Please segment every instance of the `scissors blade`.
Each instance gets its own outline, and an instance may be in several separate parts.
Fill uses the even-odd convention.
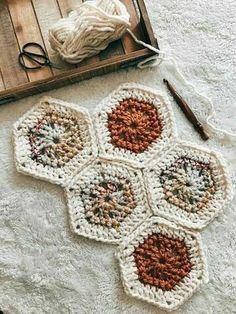
[[[18,61],[20,65],[25,71],[30,70],[36,70],[41,68],[43,66],[41,65],[37,62],[35,62],[35,60],[27,55],[25,53],[21,52],[18,57]],[[35,66],[27,66],[25,62],[25,59],[24,58],[28,59],[32,62],[38,64]]]
[[[62,69],[63,67],[59,65],[54,63],[50,60],[46,51],[40,44],[34,42],[30,42],[25,44],[22,48],[22,52],[19,54],[18,59],[21,66],[24,70],[30,70],[39,69],[42,67],[47,66],[58,69]],[[33,63],[37,65],[35,66],[26,66],[24,62],[24,58],[25,58],[29,60]],[[39,52],[35,51],[39,50]]]

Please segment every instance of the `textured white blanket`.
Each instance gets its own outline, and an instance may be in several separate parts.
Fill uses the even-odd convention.
[[[39,95],[0,107],[0,309],[9,314],[45,313],[50,314],[104,314],[145,314],[164,313],[153,306],[126,296],[122,288],[117,261],[114,256],[114,246],[94,242],[74,235],[69,228],[66,204],[62,190],[58,187],[17,173],[14,164],[11,138],[12,124],[41,97]],[[235,59],[236,43],[235,28],[236,2],[232,0],[146,0],[152,23],[162,49],[170,52],[176,58],[185,77],[206,95],[212,98],[217,112],[216,125],[235,131],[236,66]],[[180,309],[174,313],[203,314],[227,314],[236,313],[236,257],[235,250],[236,228],[235,199],[231,206],[201,233],[209,268],[210,282],[199,291]],[[166,91],[156,68],[144,70],[131,69],[108,75],[50,92],[50,96],[74,102],[93,110],[100,100],[121,83],[132,81],[148,85]],[[174,103],[172,102],[180,138],[203,145],[221,152],[228,162],[232,176],[235,178],[236,168],[236,150],[232,144],[222,143],[215,137],[207,143],[202,142]],[[190,101],[203,118],[208,110],[196,101],[193,96]]]

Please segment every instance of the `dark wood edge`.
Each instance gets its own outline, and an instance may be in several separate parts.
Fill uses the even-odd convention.
[[[35,82],[31,82],[8,90],[0,93],[0,105],[28,96],[47,91],[52,89],[57,88],[86,79],[87,79],[113,71],[126,68],[127,67],[135,65],[139,62],[148,57],[155,54],[147,49],[141,49],[143,50],[136,51],[128,55],[120,56],[116,56],[108,60],[100,61],[91,65],[88,65],[59,74],[51,78]]]
[[[84,79],[88,79],[98,75],[104,74],[130,66],[135,65],[142,60],[155,54],[155,53],[145,48],[128,54],[129,55],[118,55],[106,60],[96,62],[96,63],[85,65],[81,67],[75,68],[48,78],[34,82],[31,82],[0,92],[0,105],[9,102],[28,96],[46,91],[52,89],[61,87],[70,83],[76,82],[80,81]],[[158,44],[157,40],[154,35],[153,30],[149,18],[144,0],[136,0],[140,12],[140,16],[142,27],[146,33],[148,39],[153,46],[158,48]]]
[[[158,43],[153,31],[147,10],[146,6],[144,2],[144,0],[136,0],[138,5],[141,16],[141,18],[143,21],[143,26],[145,29],[149,38],[151,45],[153,45],[155,47],[159,48],[158,45]]]

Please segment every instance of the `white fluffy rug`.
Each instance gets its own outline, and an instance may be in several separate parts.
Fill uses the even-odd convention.
[[[0,308],[5,312],[11,314],[23,313],[74,314],[124,314],[145,314],[164,313],[155,307],[129,297],[124,293],[119,275],[119,269],[114,255],[115,247],[95,242],[74,235],[69,229],[67,209],[63,193],[59,187],[17,173],[13,161],[13,149],[11,141],[12,124],[42,96],[38,95],[0,107],[0,292]],[[235,125],[236,73],[235,55],[236,47],[235,28],[236,0],[146,0],[152,23],[162,49],[170,52],[174,55],[187,79],[206,95],[212,98],[218,115],[215,123],[227,129],[236,131]],[[227,314],[236,313],[236,257],[235,250],[236,228],[236,201],[202,232],[202,239],[209,266],[210,282],[204,286],[180,309],[174,313],[203,314]],[[51,96],[74,102],[93,110],[100,100],[121,83],[133,81],[148,85],[166,91],[164,85],[160,82],[158,68],[146,70],[131,69],[97,78],[47,93]],[[180,138],[206,146],[221,152],[229,163],[231,173],[235,178],[236,162],[236,151],[232,145],[224,145],[214,138],[207,143],[202,142],[172,101]],[[198,104],[199,112],[204,116],[208,110]],[[191,101],[197,107],[197,101],[194,97]]]

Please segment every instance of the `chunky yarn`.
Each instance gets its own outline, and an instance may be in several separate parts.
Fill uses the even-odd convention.
[[[47,97],[42,99],[39,104],[26,113],[14,126],[15,161],[18,171],[42,179],[64,186],[69,213],[71,229],[78,235],[106,243],[119,244],[117,252],[124,289],[129,295],[151,303],[167,310],[174,310],[189,298],[208,279],[207,268],[202,251],[200,236],[196,231],[206,226],[220,213],[233,197],[233,190],[224,162],[218,154],[195,145],[178,140],[171,107],[166,97],[153,89],[132,83],[121,86],[101,102],[92,116],[82,107]]]
[[[117,0],[92,0],[84,3],[70,13],[68,17],[59,20],[49,31],[49,41],[53,50],[61,56],[61,58],[69,63],[78,63],[89,57],[97,54],[108,46],[112,42],[122,37],[125,32],[129,33],[135,42],[156,53],[137,64],[139,68],[144,68],[148,67],[159,66],[164,62],[164,66],[158,68],[164,79],[173,71],[172,75],[197,97],[205,105],[209,107],[209,114],[204,122],[212,132],[216,134],[223,143],[226,141],[235,143],[236,134],[224,130],[219,128],[215,127],[211,121],[215,114],[214,106],[210,99],[196,91],[193,85],[186,81],[181,73],[175,60],[155,47],[144,42],[138,39],[135,35],[129,28],[130,24],[129,20],[130,16],[124,4]],[[170,61],[171,69],[169,69],[167,65]]]
[[[69,63],[78,63],[89,57],[97,54],[108,46],[112,42],[122,37],[122,36],[130,25],[129,21],[130,17],[125,5],[118,0],[96,0],[83,3],[83,4],[73,11],[71,11],[68,17],[60,19],[49,31],[49,41],[53,50],[59,54],[63,60]]]

